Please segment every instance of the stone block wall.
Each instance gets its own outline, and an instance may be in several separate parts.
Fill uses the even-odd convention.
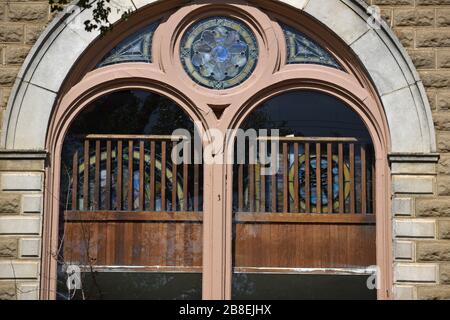
[[[380,6],[382,15],[397,35],[409,54],[419,72],[428,94],[437,133],[438,152],[440,153],[440,159],[436,169],[437,175],[432,180],[432,186],[423,187],[426,183],[423,179],[433,177],[432,170],[421,168],[416,171],[415,178],[423,181],[409,182],[406,189],[395,191],[393,205],[395,244],[395,261],[394,274],[396,298],[403,299],[450,299],[450,0],[369,0],[370,4]]]
[[[49,21],[52,17],[49,8],[48,1],[32,0],[27,1],[21,0],[16,1],[0,0],[0,119],[2,118],[9,96],[14,81],[20,67],[32,46],[35,42]]]
[[[17,160],[7,154],[0,154],[0,299],[37,299],[39,295],[39,275],[41,251],[41,242],[43,190],[43,182],[44,156],[31,157],[25,160]]]
[[[404,160],[393,161],[393,199],[392,203],[394,240],[394,265],[395,299],[450,299],[450,0],[367,0],[366,2],[379,6],[384,17],[409,53],[421,76],[429,97],[437,133],[437,140],[440,159],[437,167],[430,158],[429,164],[417,165]],[[0,152],[0,299],[38,299],[41,242],[42,198],[45,160],[41,154],[25,160],[16,160],[14,155]],[[46,0],[0,0],[0,123],[17,73],[31,47],[52,17]],[[308,0],[313,1],[336,1],[332,0]]]
[[[44,159],[30,159],[19,161],[8,155],[0,154],[0,299],[38,299],[39,285],[38,281],[40,262],[41,242],[40,238],[41,229],[42,196]],[[18,0],[16,1],[0,0],[0,123],[1,123],[11,90],[20,67],[38,37],[52,17],[47,1]]]

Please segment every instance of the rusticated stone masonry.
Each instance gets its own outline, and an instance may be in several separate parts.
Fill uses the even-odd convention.
[[[1,179],[0,202],[0,300],[7,299],[38,299],[39,286],[38,282],[40,245],[40,210],[42,199],[40,191],[32,190],[26,190],[30,179],[22,180],[23,186],[15,186],[10,190],[8,185],[14,184],[15,174],[28,169],[35,174],[41,174],[43,167],[42,161],[29,160],[27,164],[14,160],[1,159],[0,168]],[[0,0],[0,123],[1,123],[11,90],[18,72],[32,46],[52,17],[47,0],[39,1],[18,0],[14,1]],[[10,234],[11,229],[16,230],[14,235]]]
[[[20,67],[32,46],[51,18],[48,1],[18,1],[0,0],[0,120],[6,106],[13,83]]]
[[[397,269],[396,297],[408,299],[414,298],[423,299],[450,299],[450,0],[369,0],[371,4],[380,6],[383,16],[407,50],[420,75],[428,94],[437,133],[437,142],[440,159],[436,170],[437,174],[436,186],[433,196],[429,195],[406,194],[401,196],[411,202],[412,207],[409,215],[401,217],[414,223],[407,233],[400,236],[397,233],[396,247],[400,249],[395,254]],[[404,269],[398,267],[409,266]]]

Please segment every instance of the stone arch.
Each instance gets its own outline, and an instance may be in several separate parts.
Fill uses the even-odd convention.
[[[277,1],[304,12],[334,31],[336,35],[350,47],[366,69],[382,101],[388,122],[392,143],[390,152],[394,154],[430,154],[436,151],[435,133],[429,103],[423,85],[417,72],[405,50],[387,25],[383,22],[378,30],[370,28],[367,23],[369,17],[366,12],[367,5],[361,1],[353,0],[341,0],[320,2],[304,0],[282,0]],[[98,38],[98,32],[86,32],[78,22],[84,21],[91,11],[71,8],[59,15],[47,28],[31,51],[19,73],[9,101],[4,119],[0,146],[5,149],[14,150],[44,150],[49,119],[63,83],[79,57]],[[123,5],[138,11],[145,6],[158,4],[164,1],[148,0],[125,0]],[[110,20],[115,23],[121,17],[113,12]],[[55,64],[60,59],[65,62]],[[339,15],[331,14],[339,11]]]

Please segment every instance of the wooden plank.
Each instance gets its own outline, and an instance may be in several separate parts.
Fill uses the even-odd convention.
[[[145,203],[145,172],[145,143],[142,139],[139,144],[140,144],[139,150],[139,209],[140,211],[144,211]]]
[[[126,265],[132,265],[133,263],[133,233],[134,233],[133,227],[135,223],[125,222],[123,223],[124,229],[124,257],[123,264]]]
[[[283,143],[282,147],[282,151],[283,155],[282,154],[283,160],[283,212],[285,213],[289,212],[289,194],[288,189],[289,185],[288,172],[288,145],[287,143]]]
[[[88,210],[89,208],[89,176],[90,158],[90,154],[89,147],[90,149],[90,144],[88,140],[85,140],[84,145],[84,172],[83,193],[83,206],[84,210]]]
[[[300,212],[299,203],[299,145],[296,141],[296,143],[294,143],[294,173],[293,177],[294,201],[294,207],[292,211],[296,213]]]
[[[280,275],[278,274],[289,275],[349,275],[366,275],[368,276],[373,274],[375,270],[368,268],[309,268],[305,268],[265,267],[237,267],[233,268],[233,273],[258,274],[258,273],[265,274],[273,274]]]
[[[100,173],[101,153],[101,144],[100,140],[96,140],[95,143],[95,167],[94,188],[94,210],[98,210],[100,207]]]
[[[366,151],[365,146],[363,143],[360,150],[361,154],[361,211],[362,215],[367,213],[367,174]]]
[[[305,143],[305,209],[306,213],[311,213],[311,194],[310,189],[311,191],[310,184],[311,186],[310,175],[310,145],[309,143]]]
[[[328,209],[327,213],[333,213],[333,155],[332,144],[328,142],[327,147],[327,195]]]
[[[118,211],[122,210],[122,201],[123,179],[123,142],[118,140],[117,145],[117,171],[116,202],[116,207]]]
[[[78,162],[78,150],[76,150],[73,155],[72,172],[72,210],[77,210],[78,208],[78,169],[79,171]]]
[[[184,266],[159,265],[155,266],[124,266],[114,267],[115,272],[135,272],[158,273],[184,273],[182,274],[191,273],[202,273],[203,267],[201,266]],[[111,268],[103,266],[93,266],[92,269],[95,272],[111,272]],[[82,272],[88,272],[92,271],[90,266],[79,265]]]
[[[106,232],[107,243],[106,244],[106,260],[107,265],[114,265],[115,263],[116,241],[116,224],[114,223],[107,223]]]
[[[115,236],[116,234],[115,241],[116,239],[114,257],[115,257],[115,261],[114,265],[124,265],[125,255],[125,249],[124,249],[127,244],[125,242],[125,224],[123,223],[115,223]]]
[[[243,213],[239,212],[235,214],[235,223],[269,223],[273,224],[280,223],[314,223],[323,224],[327,223],[336,224],[375,224],[376,221],[374,215],[360,215],[338,214],[313,214],[291,213],[267,213],[247,212]]]
[[[338,146],[338,168],[339,174],[338,172],[339,190],[339,213],[343,213],[345,212],[344,199],[344,177],[343,173],[344,167],[344,158],[343,145],[341,142]]]
[[[134,180],[134,169],[133,165],[134,159],[134,143],[131,139],[128,143],[128,202],[127,207],[130,211],[134,210],[134,184],[133,186]]]
[[[167,143],[168,142],[164,141],[161,144],[161,194],[161,211],[166,211],[166,189],[167,183],[166,183],[167,163],[166,165],[167,159]]]
[[[149,200],[150,204],[149,205],[150,211],[156,210],[155,209],[155,200],[156,190],[155,175],[156,177],[155,171],[156,165],[155,167],[156,157],[156,145],[155,141],[151,141],[150,146],[150,171],[149,175],[150,179],[150,195]]]
[[[276,137],[271,136],[267,137],[258,137],[258,140],[265,141],[272,141],[293,142],[309,142],[313,143],[322,142],[356,142],[361,141],[356,138],[352,137]]]
[[[109,139],[106,143],[107,149],[106,147],[107,152],[106,163],[106,177],[105,196],[105,210],[110,210],[111,208],[111,191],[112,171],[112,143]]]
[[[64,211],[64,218],[66,222],[97,222],[101,223],[118,222],[159,222],[203,222],[203,217],[202,213],[186,212],[148,212],[126,211]]]
[[[321,145],[320,143],[316,143],[316,212],[321,214],[322,210],[322,188],[321,167]]]
[[[162,140],[171,141],[179,141],[187,138],[186,136],[178,135],[124,135],[104,134],[92,134],[88,135],[82,136],[83,137],[90,140],[98,139],[103,140],[108,140],[106,139],[115,140],[143,140],[164,141]]]
[[[281,266],[285,268],[350,268],[370,266],[376,264],[376,225],[372,223],[362,224],[354,223],[255,223],[236,223],[236,241],[234,247],[234,267],[276,267]],[[253,237],[245,237],[251,233]],[[322,218],[323,214],[317,218]]]
[[[349,150],[350,180],[350,211],[351,215],[356,213],[355,204],[355,155],[355,150],[354,145],[352,142],[349,146]]]
[[[172,160],[172,211],[177,211],[177,168],[177,164]],[[173,144],[173,148],[176,148],[177,144],[175,141]]]

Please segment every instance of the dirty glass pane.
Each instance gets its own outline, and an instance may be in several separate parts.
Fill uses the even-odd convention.
[[[60,209],[60,249],[58,253],[58,298],[66,299],[201,299],[202,245],[203,170],[201,165],[188,162],[179,164],[173,161],[171,154],[175,144],[185,137],[194,135],[194,123],[174,102],[160,95],[142,91],[120,91],[98,99],[80,113],[71,126],[65,138],[62,154]],[[184,129],[184,136],[173,136],[173,130]],[[193,154],[193,149],[182,150],[181,156]]]
[[[250,138],[246,139],[245,164],[235,162],[233,179],[233,252],[234,256],[233,299],[299,299],[328,298],[363,299],[376,297],[376,290],[372,290],[366,285],[367,280],[376,270],[376,230],[373,200],[374,196],[374,153],[370,135],[360,117],[349,107],[338,99],[322,93],[304,90],[282,94],[264,103],[250,114],[241,127],[245,131],[255,129],[258,137],[256,147],[256,163],[250,163]],[[275,153],[274,161],[278,166],[274,173],[263,172],[268,166],[260,152],[263,141],[270,141],[264,146],[267,157]],[[260,129],[279,129],[279,136],[275,137],[269,132]]]
[[[233,299],[238,300],[269,300],[273,299],[280,300],[363,300],[372,300],[376,299],[376,290],[367,290],[366,284],[368,279],[368,275],[306,275],[284,274],[271,274],[245,273],[243,274],[235,274],[233,281]]]

